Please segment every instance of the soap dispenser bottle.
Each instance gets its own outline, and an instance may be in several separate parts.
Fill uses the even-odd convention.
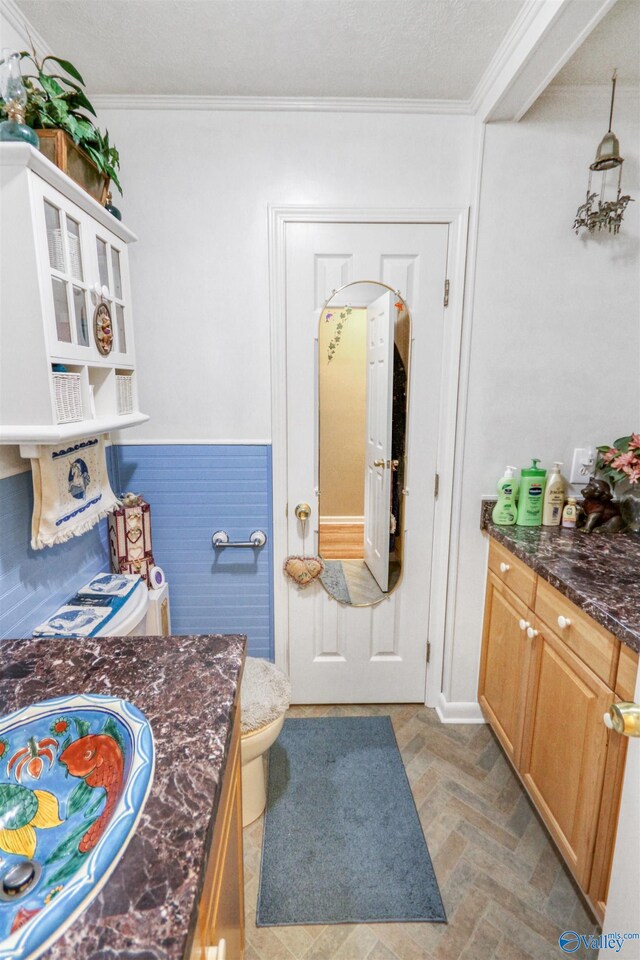
[[[521,469],[521,477],[516,524],[523,526],[537,526],[541,524],[543,508],[543,495],[546,470],[538,467],[539,459],[533,459],[530,467]]]
[[[507,466],[503,477],[497,483],[498,499],[493,509],[492,514],[493,522],[497,525],[512,525],[515,523],[517,510],[516,505],[516,499],[518,483],[514,476],[516,467],[512,466]]]
[[[547,526],[559,526],[561,522],[565,495],[565,482],[560,470],[562,462],[555,462],[548,476],[544,496],[544,503],[543,510],[542,525]]]

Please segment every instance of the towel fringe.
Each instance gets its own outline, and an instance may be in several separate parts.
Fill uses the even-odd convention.
[[[52,536],[40,536],[32,538],[31,543],[32,549],[36,550],[54,546],[65,542],[88,531],[96,525],[101,520],[105,518],[116,509],[122,505],[119,499],[115,498],[110,504],[102,508],[98,513],[94,513],[81,523],[76,523],[72,529],[62,530],[58,533]]]

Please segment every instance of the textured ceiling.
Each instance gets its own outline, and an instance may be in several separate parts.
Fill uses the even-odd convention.
[[[621,84],[638,85],[640,81],[640,0],[619,0],[611,10],[596,27],[578,50],[556,76],[554,84],[581,85],[608,83],[615,67],[618,71],[618,79]]]
[[[522,0],[81,0],[17,0],[17,5],[54,52],[74,62],[87,80],[90,94],[163,94],[243,96],[378,97],[441,99],[468,99],[523,5]]]

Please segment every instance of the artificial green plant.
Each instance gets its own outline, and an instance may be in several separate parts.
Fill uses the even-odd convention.
[[[25,122],[34,129],[58,128],[67,132],[78,146],[88,155],[102,173],[108,176],[122,194],[122,190],[118,177],[120,164],[118,151],[114,145],[110,144],[108,131],[101,131],[89,115],[96,117],[96,112],[84,91],[85,83],[77,68],[68,61],[49,54],[40,61],[34,51],[20,51],[20,59],[29,63],[34,72],[28,73],[23,70],[23,79],[27,93],[27,104],[25,114]],[[49,61],[57,66],[52,68],[63,72],[50,72],[46,65]]]

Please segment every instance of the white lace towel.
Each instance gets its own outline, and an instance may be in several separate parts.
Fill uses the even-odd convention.
[[[31,459],[34,494],[31,547],[39,549],[66,541],[87,531],[120,504],[110,487],[106,464],[104,437],[100,436],[66,444],[38,446],[38,458]]]

